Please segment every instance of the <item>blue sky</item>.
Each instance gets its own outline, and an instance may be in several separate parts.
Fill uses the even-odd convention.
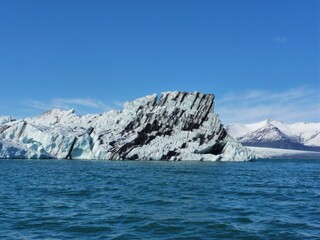
[[[0,5],[0,115],[11,115],[17,117],[33,116],[51,108],[75,108],[79,114],[102,112],[113,108],[120,109],[122,102],[150,94],[165,91],[198,91],[216,94],[216,111],[225,123],[236,122],[252,122],[270,118],[288,122],[303,121],[320,121],[320,0],[260,0],[217,0],[125,1],[121,0],[107,1],[75,1],[67,0],[27,1],[1,0]]]

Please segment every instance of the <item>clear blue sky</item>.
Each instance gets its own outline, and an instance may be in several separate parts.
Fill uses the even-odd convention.
[[[289,121],[320,121],[320,1],[314,0],[232,0],[186,0],[154,1],[124,0],[104,1],[59,0],[33,1],[0,0],[0,115],[10,115],[18,117],[32,116],[52,107],[68,108],[73,107],[79,114],[101,112],[110,108],[118,108],[121,102],[134,99],[149,94],[173,90],[188,91],[198,91],[216,94],[216,110],[226,122],[251,122],[268,118]]]

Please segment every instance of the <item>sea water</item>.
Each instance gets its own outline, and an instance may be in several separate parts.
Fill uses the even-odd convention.
[[[320,238],[320,160],[259,160],[255,162],[234,163],[190,162],[105,161],[71,160],[0,160],[0,239],[313,239]]]

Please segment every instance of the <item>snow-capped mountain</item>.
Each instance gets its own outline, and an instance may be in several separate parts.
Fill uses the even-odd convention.
[[[320,152],[320,123],[316,123],[298,122],[300,123],[287,124],[281,121],[267,120],[256,123],[250,124],[241,124],[237,123],[228,125],[227,128],[227,132],[232,136],[241,142],[244,146],[258,147],[269,148],[288,149],[310,151],[316,151]]]
[[[214,95],[195,92],[190,93],[184,92],[165,92],[159,97],[155,94],[144,97],[131,102],[126,102],[122,111],[111,111],[100,114],[94,114],[82,116],[76,115],[72,109],[68,111],[55,109],[36,117],[17,120],[7,117],[0,117],[0,158],[55,158],[78,159],[107,159],[120,160],[124,159],[137,160],[197,160],[220,161],[247,161],[254,157],[252,152],[228,135],[214,110]]]

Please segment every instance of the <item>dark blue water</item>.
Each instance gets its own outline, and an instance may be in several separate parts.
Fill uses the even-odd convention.
[[[165,239],[313,239],[320,238],[320,160],[269,160],[245,163],[179,162],[94,161],[63,160],[0,160],[0,239]]]

